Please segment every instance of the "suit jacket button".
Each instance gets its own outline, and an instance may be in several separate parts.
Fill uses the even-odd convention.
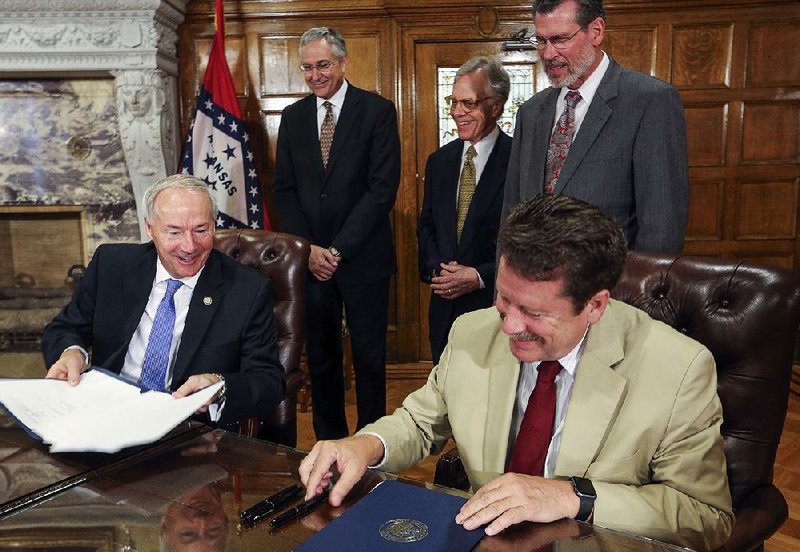
[[[327,196],[327,194],[323,193],[321,195],[320,193],[320,198],[323,199],[325,199]]]

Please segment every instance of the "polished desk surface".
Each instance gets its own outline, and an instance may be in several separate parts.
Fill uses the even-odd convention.
[[[340,508],[322,506],[303,519],[272,533],[264,522],[251,529],[239,527],[239,513],[282,488],[298,482],[297,469],[304,452],[217,430],[197,435],[199,428],[184,425],[166,442],[143,453],[110,455],[88,454],[52,455],[22,432],[6,423],[0,429],[0,509],[44,488],[56,489],[49,497],[11,512],[0,519],[0,549],[136,552],[160,550],[162,538],[168,550],[289,551],[312,536],[381,481],[395,476],[369,471]],[[523,524],[505,531],[501,536],[483,538],[476,551],[665,551],[682,549],[568,520],[547,524]],[[452,491],[440,487],[428,486],[444,492]]]

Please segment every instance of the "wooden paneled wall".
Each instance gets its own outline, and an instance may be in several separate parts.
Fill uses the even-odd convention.
[[[796,0],[607,0],[606,51],[621,63],[673,83],[680,90],[686,110],[691,178],[689,228],[684,250],[690,254],[747,259],[800,269],[798,190],[800,183],[800,28],[800,3]],[[346,78],[358,86],[379,92],[396,103],[400,119],[403,175],[393,218],[400,269],[393,283],[389,339],[392,360],[413,361],[426,357],[426,289],[418,283],[415,236],[425,159],[435,146],[429,135],[430,121],[423,121],[435,101],[435,91],[419,89],[417,76],[434,64],[463,50],[463,61],[476,53],[498,54],[505,63],[535,59],[535,53],[502,52],[501,44],[510,33],[525,28],[533,32],[530,2],[465,0],[363,0],[316,1],[306,0],[227,0],[226,5],[227,54],[242,109],[253,142],[263,188],[269,194],[281,109],[308,93],[298,67],[298,38],[308,27],[328,25],[341,30],[350,48]],[[204,72],[213,31],[213,0],[192,0],[180,32],[182,130],[185,136],[196,92]],[[536,90],[548,86],[538,71]]]

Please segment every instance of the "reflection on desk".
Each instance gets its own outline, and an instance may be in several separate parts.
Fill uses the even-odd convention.
[[[298,482],[297,467],[306,453],[217,430],[143,460],[96,471],[93,479],[0,521],[0,548],[55,550],[69,548],[82,551],[139,551],[170,550],[289,551],[309,538],[384,479],[397,477],[369,470],[340,508],[333,508],[326,504],[299,521],[274,532],[264,522],[252,528],[240,528],[238,521],[241,512],[282,488]],[[511,528],[500,535],[482,540],[476,550],[487,551],[553,550],[551,545],[557,542],[560,551],[670,551],[678,548],[567,520],[549,524],[525,524]],[[459,493],[430,485],[443,492]]]

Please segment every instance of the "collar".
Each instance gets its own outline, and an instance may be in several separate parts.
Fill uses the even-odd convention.
[[[474,146],[476,151],[476,157],[483,159],[487,158],[491,153],[499,136],[500,131],[499,126],[495,125],[494,129],[486,136],[477,143],[475,145],[468,141],[463,141],[462,158],[463,160],[466,156],[467,151],[470,145]]]
[[[577,90],[580,94],[583,101],[589,106],[610,64],[608,55],[603,51],[603,56],[601,61],[598,66]],[[561,87],[558,99],[560,101],[565,101],[566,94],[572,90],[566,87]]]
[[[588,326],[582,337],[573,349],[564,356],[558,360],[563,369],[565,370],[574,378],[577,366],[580,360],[584,344],[585,344],[589,329]],[[523,369],[529,369],[533,367],[538,368],[539,362],[525,362],[523,365]]]
[[[324,99],[316,96],[316,104],[318,110],[322,108],[324,102],[327,101],[331,103],[334,109],[341,110],[344,102],[346,93],[349,86],[347,79],[344,79],[342,84],[335,94],[329,99]]]
[[[172,278],[162,263],[158,255],[156,258],[156,272],[154,284],[160,283]],[[206,265],[204,265],[194,276],[179,279],[184,285],[186,287],[193,290],[195,287]]]

